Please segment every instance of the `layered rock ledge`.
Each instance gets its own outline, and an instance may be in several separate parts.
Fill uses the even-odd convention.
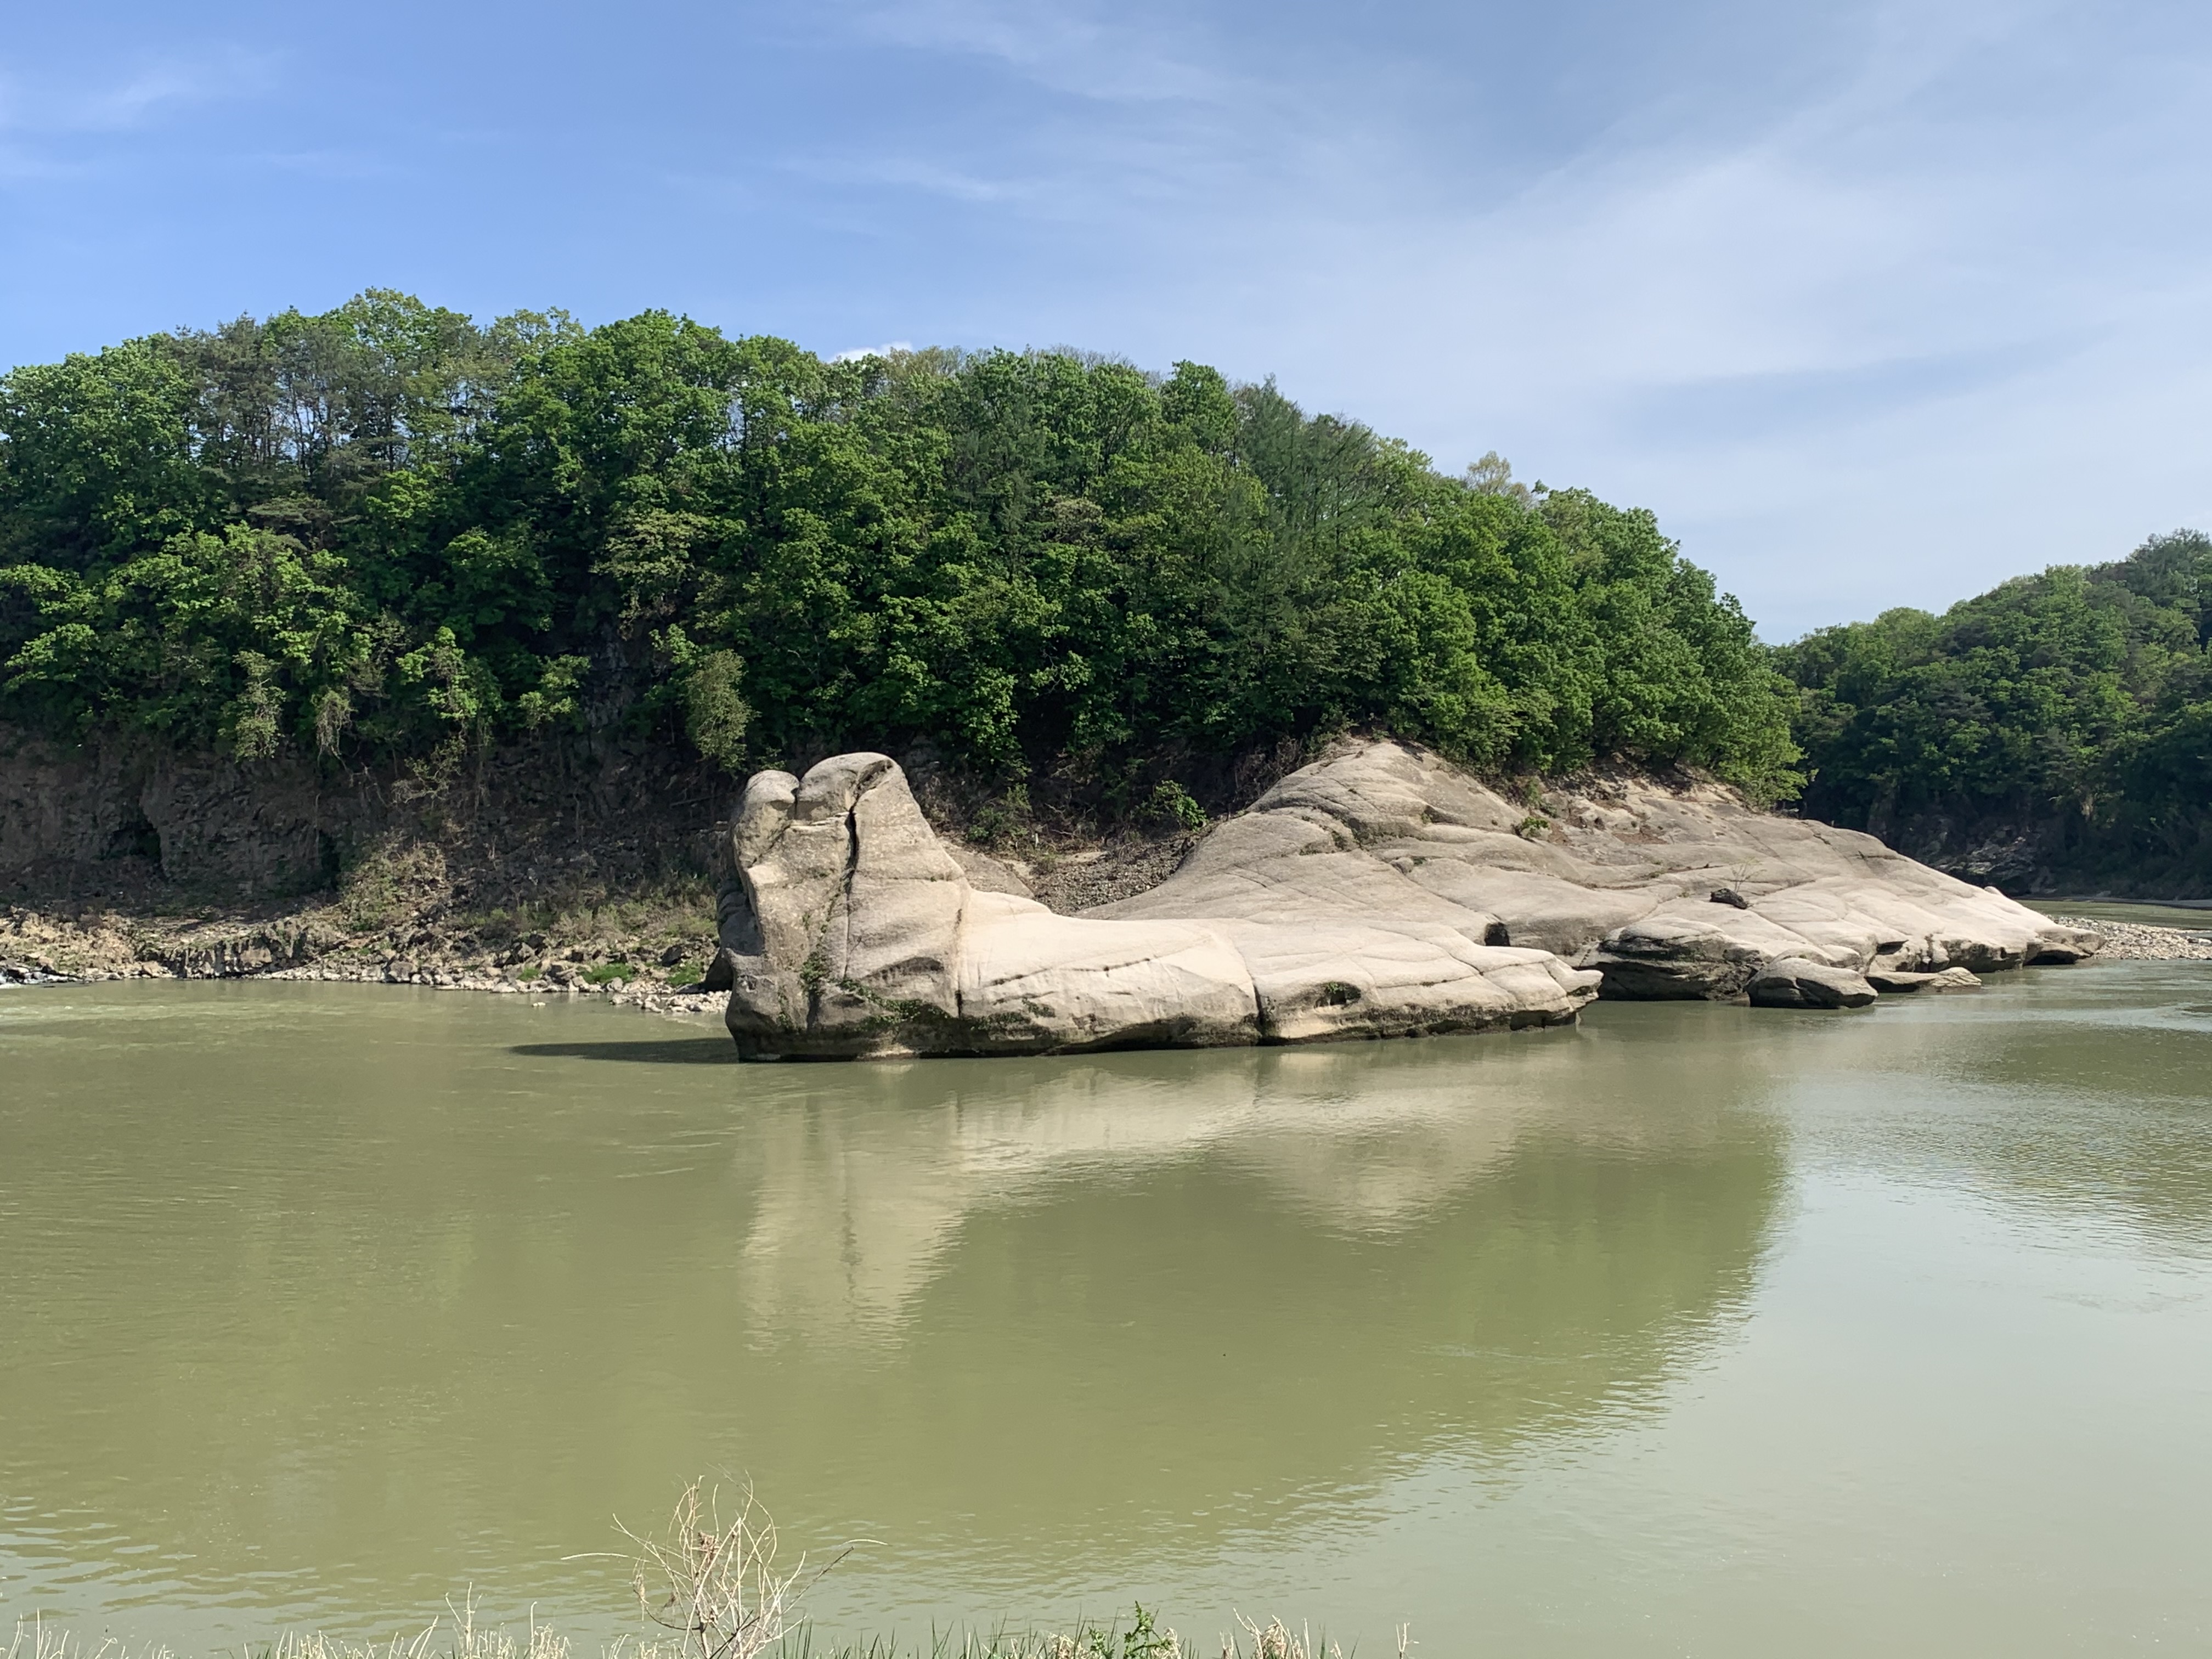
[[[2087,957],[2098,939],[1902,857],[1869,836],[1754,811],[1728,789],[1626,780],[1545,797],[1540,816],[1413,745],[1353,744],[1285,779],[1247,811],[1217,826],[1163,884],[1139,896],[1066,917],[1017,893],[987,890],[939,841],[890,757],[863,753],[751,778],[729,838],[715,984],[728,983],[727,1025],[743,1053],[763,1058],[1069,1052],[1122,1047],[1212,1046],[1472,1031],[1568,1023],[1595,996],[1740,999],[1789,1006],[1860,1006],[1878,995],[1869,973],[1901,990],[1954,969],[1983,972]]]

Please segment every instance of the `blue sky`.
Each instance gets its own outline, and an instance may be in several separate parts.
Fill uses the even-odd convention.
[[[395,287],[481,315],[559,304],[592,323],[656,305],[831,352],[895,343],[1085,346],[1158,368],[1192,357],[1411,440],[1449,470],[1496,447],[1523,475],[1651,507],[1776,639],[1905,602],[1938,607],[2018,571],[2119,556],[2149,532],[2212,518],[2212,9],[2200,3],[1630,4],[1155,3],[477,4],[44,6],[6,0],[0,36],[0,363],[41,360],[143,331]]]

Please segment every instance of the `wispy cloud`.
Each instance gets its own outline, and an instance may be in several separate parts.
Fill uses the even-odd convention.
[[[276,54],[234,49],[202,56],[142,64],[115,76],[66,81],[46,74],[33,78],[0,62],[0,133],[34,137],[135,132],[183,110],[264,91],[274,78],[280,61]]]
[[[273,55],[233,52],[145,63],[110,77],[72,80],[48,74],[29,75],[0,60],[0,180],[23,181],[81,175],[106,166],[99,151],[101,144],[148,131],[196,108],[256,94],[271,82],[278,63]]]
[[[918,3],[858,8],[851,15],[851,27],[862,36],[913,48],[966,53],[990,58],[1047,88],[1089,99],[1149,101],[1195,100],[1218,103],[1234,94],[1238,83],[1218,64],[1199,61],[1208,46],[1187,21],[1148,13],[1140,27],[1109,8],[1018,0],[922,0]]]
[[[1729,82],[1681,81],[1589,117],[1533,167],[1444,113],[1407,107],[1435,89],[1425,67],[1351,44],[1328,76],[1259,74],[1257,46],[1226,69],[1220,43],[1188,28],[1163,47],[1140,17],[970,2],[871,14],[870,27],[915,50],[987,58],[1018,81],[1099,100],[1117,88],[1138,114],[1084,119],[1048,103],[1013,149],[1051,185],[967,198],[1082,247],[1067,291],[1024,295],[997,326],[1036,338],[1078,337],[1158,357],[1206,349],[1246,374],[1275,370],[1294,392],[1407,434],[1450,465],[1503,443],[1530,468],[1656,505],[1779,632],[1904,596],[1938,604],[2028,563],[2115,553],[2135,532],[2103,490],[2051,509],[2029,481],[2069,465],[2145,478],[2144,501],[2212,496],[2212,458],[2192,459],[2142,418],[2212,372],[2185,319],[2212,264],[2212,197],[2186,115],[2209,91],[2205,40],[2118,39],[2109,16],[2075,0],[1831,8],[1834,48],[1779,106]],[[936,190],[929,135],[876,180]]]
[[[948,163],[914,155],[818,155],[789,157],[781,164],[786,170],[824,184],[907,189],[968,203],[1006,203],[1038,195],[1047,187],[1037,179],[993,178]]]

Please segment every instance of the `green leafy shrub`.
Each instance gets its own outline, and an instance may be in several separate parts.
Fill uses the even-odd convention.
[[[1163,781],[1156,786],[1149,802],[1151,816],[1156,820],[1194,835],[1206,826],[1207,816],[1199,804],[1181,784],[1171,781]]]
[[[973,814],[967,833],[970,842],[984,846],[1011,844],[1033,825],[1033,810],[1026,786],[1018,783],[1006,787],[998,799],[987,802]]]

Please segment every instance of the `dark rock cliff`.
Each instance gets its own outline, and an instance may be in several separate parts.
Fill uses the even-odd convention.
[[[577,878],[617,884],[678,865],[704,869],[703,836],[726,805],[729,784],[689,757],[647,743],[596,737],[541,743],[461,759],[441,773],[344,771],[295,760],[243,764],[220,756],[184,754],[130,740],[73,745],[0,726],[0,895],[27,900],[100,899],[127,909],[168,901],[218,906],[258,906],[332,891],[351,874],[417,846],[433,848],[452,895],[491,902]]]

